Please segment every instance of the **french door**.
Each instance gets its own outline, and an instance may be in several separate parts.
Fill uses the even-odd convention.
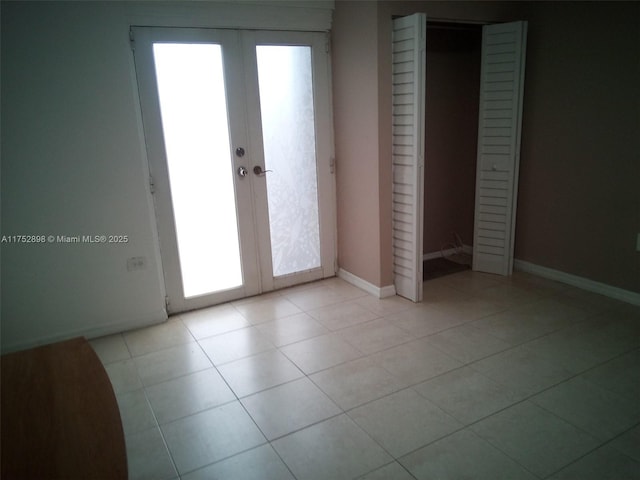
[[[132,31],[137,75],[169,312],[189,310],[335,275],[335,208],[334,181],[331,170],[332,143],[328,63],[324,33],[135,27]]]

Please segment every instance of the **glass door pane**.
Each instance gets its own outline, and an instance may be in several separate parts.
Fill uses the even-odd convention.
[[[311,47],[305,46],[259,45],[256,49],[260,105],[262,122],[263,142],[266,177],[273,273],[275,277],[317,268],[321,266],[316,157],[316,144]]]
[[[242,274],[230,140],[221,45],[210,44],[153,43],[153,50],[173,209],[174,214],[180,267],[185,298],[193,297],[242,286]]]

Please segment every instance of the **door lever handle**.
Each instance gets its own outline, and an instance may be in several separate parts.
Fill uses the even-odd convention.
[[[260,165],[256,165],[253,169],[254,174],[258,176],[263,176],[268,172],[272,172],[272,170],[263,170],[261,166]]]

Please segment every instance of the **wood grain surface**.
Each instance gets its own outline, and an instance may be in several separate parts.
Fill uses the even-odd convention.
[[[1,476],[2,480],[17,479],[127,479],[127,465],[124,435],[118,406],[110,381],[102,364],[86,339],[78,338],[72,340],[5,355],[0,358],[1,388],[1,455]]]

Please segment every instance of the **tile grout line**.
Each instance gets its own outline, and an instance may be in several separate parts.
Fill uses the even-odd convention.
[[[161,434],[164,446],[169,454],[175,472],[177,472],[177,468],[172,454],[167,445],[162,428],[158,421],[155,410],[151,406],[150,400],[147,395],[147,389],[153,386],[158,385],[191,375],[195,373],[213,368],[222,379],[233,394],[235,399],[215,406],[211,408],[192,413],[165,423],[165,425],[175,421],[195,415],[236,401],[240,403],[245,413],[251,418],[253,423],[282,462],[293,476],[293,472],[280,455],[278,451],[273,447],[272,443],[280,439],[344,414],[377,445],[390,455],[401,467],[406,469],[397,458],[392,455],[351,418],[349,412],[355,409],[389,396],[408,389],[411,389],[427,402],[445,413],[446,415],[451,416],[448,412],[435,403],[423,396],[415,390],[416,386],[424,382],[437,378],[466,367],[498,384],[502,384],[488,377],[483,373],[473,368],[473,364],[480,361],[516,348],[524,347],[531,342],[558,332],[570,327],[575,324],[564,326],[514,345],[510,343],[510,346],[474,360],[466,362],[464,360],[460,366],[446,371],[422,381],[412,384],[378,398],[363,403],[347,409],[341,407],[317,384],[313,380],[311,376],[345,364],[354,361],[368,358],[388,350],[422,339],[428,339],[443,332],[463,326],[468,325],[474,328],[472,323],[483,318],[505,311],[511,310],[513,306],[508,306],[503,310],[496,312],[471,320],[425,335],[415,335],[407,330],[407,333],[413,337],[409,340],[371,353],[366,353],[350,342],[345,338],[339,337],[345,342],[363,355],[355,359],[347,360],[320,370],[309,373],[304,371],[290,358],[285,353],[281,351],[281,348],[325,335],[332,335],[340,332],[348,328],[359,326],[363,326],[374,321],[383,319],[398,312],[389,313],[388,315],[382,315],[351,326],[333,330],[329,328],[320,321],[314,318],[317,321],[330,331],[284,345],[274,346],[273,351],[277,351],[283,355],[301,372],[303,376],[293,380],[289,380],[241,397],[233,390],[227,380],[218,369],[218,365],[215,365],[212,359],[199,342],[208,338],[210,338],[246,328],[254,327],[256,324],[251,323],[247,318],[243,316],[251,325],[239,328],[200,339],[196,339],[191,331],[181,319],[182,324],[188,331],[194,341],[178,345],[174,345],[158,350],[135,356],[132,355],[130,346],[123,333],[118,334],[122,339],[129,355],[129,358],[121,361],[132,360],[135,368],[137,377],[140,382],[148,406],[152,412],[155,423],[154,428],[158,428]],[[305,426],[276,438],[269,440],[243,404],[241,399],[270,390],[291,382],[302,379],[303,378],[307,379],[317,388],[337,407],[340,412],[334,415]],[[183,374],[149,385],[145,385],[140,376],[135,359],[140,357],[149,353],[153,353],[182,345],[187,345],[194,342],[198,344],[198,348],[205,356],[210,363],[211,367]],[[518,401],[481,418],[469,424],[462,423],[463,427],[452,432],[440,438],[421,446],[414,451],[418,450],[476,424],[490,417],[506,410],[514,406],[531,400],[532,398],[588,372],[613,361],[633,351],[637,350],[637,346],[624,352],[618,353],[614,356],[608,359],[570,376],[541,390],[531,394]],[[306,314],[320,309],[357,301],[365,296],[361,297],[347,298],[337,302],[315,308],[303,309],[288,298],[281,296],[298,307]],[[627,430],[604,442],[598,440],[598,446],[561,468],[561,470],[574,463],[598,449],[614,440],[635,427],[634,425]],[[584,431],[567,420],[556,415],[552,412],[532,402],[531,405],[535,405],[551,415],[581,431]],[[450,358],[459,361],[457,357],[448,353],[437,345],[430,343],[434,348]],[[211,463],[210,465],[235,456],[259,447],[257,446],[242,451]],[[609,308],[590,315],[586,315],[585,319],[610,311],[618,311],[614,308]],[[560,296],[567,293],[563,291],[541,297],[543,298],[552,298]],[[389,374],[393,379],[398,377],[381,365],[375,364],[380,368]],[[485,441],[509,458],[511,457],[487,440],[476,434]],[[239,360],[252,357],[265,352],[260,352],[238,359]],[[375,315],[380,315],[364,306],[362,307]],[[549,363],[548,357],[541,355],[540,358]],[[466,295],[474,296],[474,293],[464,292]],[[523,468],[527,469],[513,458],[514,461]],[[491,336],[500,339],[487,331],[487,335]],[[219,365],[221,366],[237,360],[223,363]],[[525,305],[530,305],[535,302],[530,302]],[[510,285],[504,281],[503,285]],[[389,465],[394,462],[390,462],[385,465]],[[588,432],[584,432],[588,435],[591,436]],[[402,327],[397,327],[405,331]],[[403,456],[403,457],[413,452],[413,451]],[[541,300],[537,298],[536,302]],[[493,288],[496,286],[486,287]]]

